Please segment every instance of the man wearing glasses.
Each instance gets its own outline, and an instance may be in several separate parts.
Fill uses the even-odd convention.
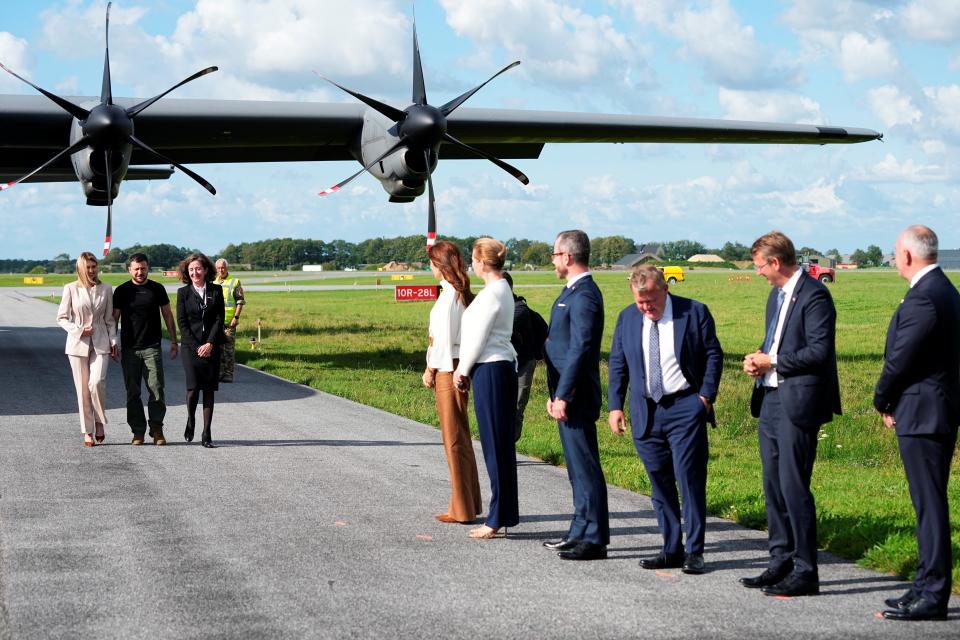
[[[798,596],[819,594],[815,504],[810,485],[820,427],[841,413],[835,346],[836,311],[830,294],[825,285],[806,275],[797,265],[794,244],[782,233],[775,231],[758,238],[750,249],[755,270],[773,286],[766,307],[766,334],[760,350],[744,357],[743,371],[756,380],[750,407],[752,415],[759,418],[759,442],[768,527],[769,560],[767,568],[760,576],[740,578],[741,585],[775,596]]]

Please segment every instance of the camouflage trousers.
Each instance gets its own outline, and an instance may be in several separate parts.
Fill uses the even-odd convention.
[[[221,349],[220,382],[233,382],[235,366],[235,350],[236,328],[228,325],[224,327],[224,342]]]

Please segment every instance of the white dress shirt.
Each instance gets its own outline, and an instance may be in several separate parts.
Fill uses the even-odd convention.
[[[658,322],[660,360],[663,383],[663,395],[671,395],[688,388],[689,384],[683,375],[675,350],[673,317],[671,297],[668,293],[662,316]],[[644,363],[646,374],[646,397],[652,397],[650,385],[650,363],[649,359],[650,349],[650,328],[654,322],[644,315],[643,326]]]
[[[461,324],[460,359],[458,370],[463,376],[469,376],[474,364],[501,361],[516,361],[516,352],[510,342],[513,330],[514,302],[512,292],[506,280],[500,279],[492,282],[483,288],[463,313]]]
[[[939,267],[938,263],[934,263],[925,267],[916,273],[913,277],[910,282],[910,288],[913,288],[919,281],[922,277],[931,271]]]
[[[444,280],[440,280],[442,290],[430,312],[429,321],[429,331],[430,345],[427,350],[426,357],[427,367],[443,372],[453,372],[453,360],[459,357],[461,333],[461,322],[465,307],[456,289]]]
[[[793,294],[801,277],[808,277],[802,269],[798,269],[782,288],[784,292],[784,301],[781,307],[778,318],[774,338],[769,351],[769,355],[771,363],[771,367],[764,376],[762,384],[768,387],[778,387],[778,380],[776,371],[777,355],[787,312],[792,302]]]

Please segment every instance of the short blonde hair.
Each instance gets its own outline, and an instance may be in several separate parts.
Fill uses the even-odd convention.
[[[91,261],[99,265],[99,263],[96,257],[93,253],[85,251],[78,256],[76,263],[76,273],[79,281],[84,287],[89,288],[93,287],[101,282],[98,276],[94,281],[91,281],[86,272],[87,263]]]
[[[654,265],[646,264],[638,264],[633,267],[629,280],[632,287],[638,291],[645,291],[648,282],[654,282],[657,289],[663,290],[667,285],[662,271]]]
[[[478,257],[479,261],[486,265],[489,268],[498,271],[502,271],[506,258],[506,250],[505,245],[501,242],[492,238],[487,237],[483,237],[476,240],[473,246],[472,254]]]

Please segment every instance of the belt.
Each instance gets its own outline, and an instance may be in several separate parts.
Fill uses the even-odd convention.
[[[648,402],[658,404],[670,403],[676,400],[696,393],[696,390],[692,387],[688,387],[674,394],[663,395],[658,403],[654,402],[652,398],[647,397]]]
[[[773,393],[774,392],[778,391],[778,387],[764,385],[763,388],[765,394]]]

